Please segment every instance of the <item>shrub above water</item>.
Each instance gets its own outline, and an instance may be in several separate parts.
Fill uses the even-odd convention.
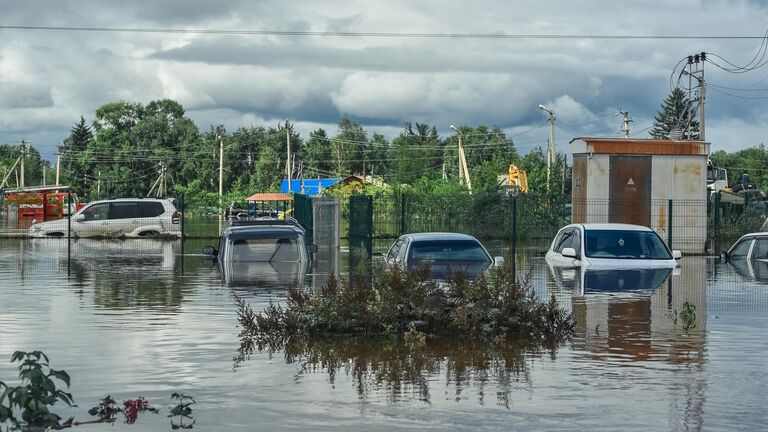
[[[295,288],[290,289],[285,304],[270,304],[262,313],[256,314],[239,298],[240,321],[245,330],[257,338],[304,336],[352,335],[357,336],[398,335],[419,332],[429,337],[479,337],[488,339],[509,338],[563,340],[571,335],[574,323],[570,314],[559,306],[552,296],[548,302],[541,302],[532,290],[529,278],[516,279],[511,265],[503,265],[475,280],[469,280],[461,273],[454,274],[449,280],[438,282],[431,278],[428,266],[411,271],[392,266],[377,272],[370,286],[361,277],[352,282],[331,277],[320,291],[305,291]]]

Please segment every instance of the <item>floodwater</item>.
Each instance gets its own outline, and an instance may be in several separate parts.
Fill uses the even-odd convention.
[[[53,368],[68,371],[77,407],[55,406],[53,412],[82,421],[94,419],[86,412],[107,394],[119,401],[143,396],[162,413],[142,413],[136,422],[79,426],[85,430],[167,430],[180,425],[208,431],[295,430],[384,430],[760,430],[768,421],[764,405],[768,397],[768,280],[759,264],[737,267],[704,257],[683,257],[679,271],[660,274],[583,275],[573,270],[550,270],[537,247],[518,247],[521,273],[529,272],[536,290],[542,296],[552,294],[573,313],[578,322],[574,339],[558,347],[487,343],[465,340],[429,342],[423,347],[408,347],[396,341],[365,342],[350,340],[310,341],[241,353],[235,296],[241,296],[257,311],[284,298],[286,288],[279,269],[265,268],[256,285],[222,286],[217,268],[198,254],[204,241],[113,240],[77,240],[68,252],[66,240],[54,239],[0,239],[0,380],[16,385],[16,369],[9,361],[13,350],[42,350],[50,357]],[[167,417],[174,391],[196,399],[192,418]],[[684,322],[679,312],[694,305],[695,319]],[[492,247],[498,255],[504,244]]]

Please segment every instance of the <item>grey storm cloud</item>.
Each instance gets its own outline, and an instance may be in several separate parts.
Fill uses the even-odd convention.
[[[619,108],[631,111],[637,133],[649,126],[664,97],[669,93],[672,68],[683,56],[700,51],[719,53],[737,64],[750,60],[760,40],[686,39],[532,39],[305,36],[7,30],[0,29],[0,142],[18,142],[21,134],[51,149],[67,136],[69,128],[83,115],[89,120],[98,106],[118,99],[144,102],[168,97],[180,101],[202,129],[221,122],[230,128],[285,119],[333,130],[340,116],[353,118],[376,130],[396,130],[406,121],[430,122],[447,134],[449,124],[498,125],[511,131],[531,129],[546,120],[536,107],[540,102],[557,108],[562,131],[573,135],[614,134],[621,123],[613,116]],[[188,0],[184,2],[135,1],[115,3],[96,0],[3,2],[0,24],[165,29],[427,33],[623,35],[763,35],[765,1],[712,0],[669,2],[665,0],[595,1],[588,7],[568,0],[500,2],[493,0],[462,2],[392,0],[388,2],[353,1],[342,4],[298,0],[293,2]],[[736,137],[746,145],[764,141],[768,118],[761,108],[767,95],[754,90],[768,86],[760,73],[736,75],[708,66],[708,137]],[[725,89],[751,87],[750,93]]]

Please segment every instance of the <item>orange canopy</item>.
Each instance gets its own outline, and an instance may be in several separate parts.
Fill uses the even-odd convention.
[[[293,197],[289,194],[277,193],[256,193],[246,199],[248,202],[263,201],[292,201]]]

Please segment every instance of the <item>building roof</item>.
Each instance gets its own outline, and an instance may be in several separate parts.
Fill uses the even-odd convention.
[[[652,154],[675,155],[708,155],[710,143],[705,141],[695,140],[647,139],[620,138],[578,137],[570,141],[572,152],[574,154],[581,154],[585,153],[596,154]]]
[[[283,193],[256,193],[247,198],[246,201],[250,202],[261,201],[291,201],[294,199],[291,195]]]
[[[328,188],[343,180],[340,178],[324,178],[320,179],[291,179],[291,192],[297,193],[301,193],[305,195],[316,196],[323,190]],[[280,192],[285,193],[289,193],[288,183],[288,179],[283,179],[281,183]]]

